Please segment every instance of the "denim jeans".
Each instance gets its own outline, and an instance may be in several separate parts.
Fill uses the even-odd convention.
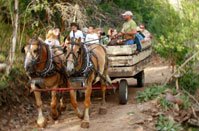
[[[141,44],[141,40],[144,39],[138,32],[135,36],[135,39],[131,39],[126,41],[125,44],[128,45],[136,44],[137,46],[137,50],[140,51],[142,50]]]

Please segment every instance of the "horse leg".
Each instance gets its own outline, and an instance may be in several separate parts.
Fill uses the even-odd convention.
[[[82,120],[81,127],[84,128],[89,128],[89,110],[91,103],[91,99],[90,101],[91,97],[92,89],[92,84],[93,83],[89,82],[86,87],[85,96],[84,107],[85,105],[84,115],[83,122]]]
[[[66,110],[66,96],[65,98],[64,94],[61,95],[63,95],[60,99],[60,110],[61,112]]]
[[[57,100],[56,93],[57,92],[53,91],[51,93],[51,115],[54,120],[56,120],[58,118],[59,114],[58,110],[57,109]]]
[[[81,111],[79,110],[76,98],[76,92],[74,90],[70,90],[70,93],[71,103],[78,117],[81,119],[83,118],[83,115]]]
[[[104,81],[105,80],[101,80],[102,96],[102,104],[100,108],[99,109],[99,114],[101,114],[102,115],[107,113],[106,102],[105,98],[106,96],[106,85]]]
[[[43,117],[42,106],[41,93],[39,92],[34,91],[35,98],[38,112],[38,116],[37,123],[39,127],[45,127],[46,125],[46,121],[44,115]]]

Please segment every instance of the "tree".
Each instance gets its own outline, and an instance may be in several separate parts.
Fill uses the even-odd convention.
[[[14,3],[14,11],[13,22],[11,23],[13,23],[12,27],[13,25],[13,30],[12,39],[10,51],[9,56],[8,65],[6,71],[7,76],[10,72],[12,68],[15,58],[15,53],[17,41],[18,29],[18,17],[19,19],[18,10],[18,0],[15,0]]]

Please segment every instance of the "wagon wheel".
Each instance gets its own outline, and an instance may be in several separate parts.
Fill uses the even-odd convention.
[[[137,82],[137,87],[143,87],[145,82],[145,80],[144,71],[139,72],[136,76]]]
[[[128,99],[128,84],[126,80],[125,79],[121,79],[123,80],[120,80],[119,87],[119,103],[124,105],[125,104],[127,103]]]

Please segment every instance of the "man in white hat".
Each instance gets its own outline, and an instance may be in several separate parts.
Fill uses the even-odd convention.
[[[129,45],[133,44],[137,44],[137,50],[140,51],[141,51],[141,44],[139,38],[136,37],[137,31],[137,25],[133,19],[132,20],[133,13],[130,11],[126,11],[126,12],[122,14],[124,21],[125,19],[125,24],[124,22],[121,32],[120,31],[119,35],[124,37],[125,40],[126,38],[125,44]]]

